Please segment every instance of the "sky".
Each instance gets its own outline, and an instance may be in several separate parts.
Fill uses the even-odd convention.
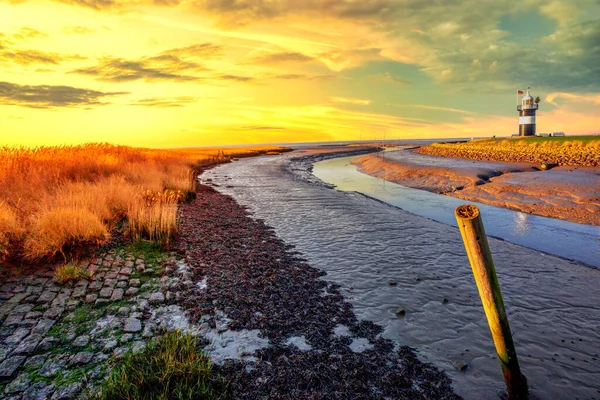
[[[53,0],[0,0],[0,145],[52,145],[104,142],[146,147],[174,147],[296,142],[457,137],[507,136],[518,131],[517,92],[531,86],[533,96],[541,96],[537,132],[563,131],[568,134],[600,132],[600,0]]]

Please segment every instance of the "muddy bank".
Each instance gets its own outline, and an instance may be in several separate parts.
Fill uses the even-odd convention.
[[[262,157],[220,166],[207,173],[221,192],[233,196],[237,202],[248,207],[254,216],[265,220],[286,243],[294,244],[311,265],[327,272],[321,279],[339,285],[345,300],[351,303],[358,318],[372,321],[383,328],[382,337],[414,347],[420,358],[445,371],[457,393],[467,399],[495,399],[504,386],[501,371],[458,229],[413,214],[353,191],[333,190],[301,170],[308,165],[296,153],[272,158]],[[596,306],[600,285],[600,271],[573,262],[500,240],[489,238],[522,369],[529,381],[532,399],[576,398],[593,399],[599,396],[600,369],[598,361],[600,311]],[[452,364],[462,360],[469,365],[465,371],[458,371]],[[400,305],[406,310],[401,318],[395,313]]]
[[[221,194],[206,186],[201,187],[193,203],[182,206],[180,213],[181,228],[177,252],[187,266],[188,279],[199,284],[180,287],[183,307],[188,310],[193,322],[207,324],[218,333],[229,331],[257,331],[266,344],[261,349],[243,354],[244,360],[228,360],[216,365],[217,371],[227,379],[228,398],[243,399],[271,398],[278,399],[373,399],[382,398],[405,399],[459,399],[452,391],[449,378],[434,367],[418,360],[413,350],[405,346],[394,346],[393,342],[380,336],[382,328],[370,322],[358,320],[351,305],[343,299],[338,286],[321,279],[325,272],[311,266],[287,245],[262,220],[251,218],[247,210],[229,196]]]
[[[399,150],[359,157],[354,163],[361,172],[409,187],[426,190],[467,200],[537,215],[591,225],[600,225],[600,168],[568,167],[558,167],[548,171],[540,171],[531,164],[519,163],[482,162],[452,158],[440,158],[421,154],[408,150]]]

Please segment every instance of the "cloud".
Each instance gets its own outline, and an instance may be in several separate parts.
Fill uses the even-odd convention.
[[[64,61],[83,60],[87,58],[77,55],[64,55],[56,53],[45,52],[34,50],[19,50],[7,51],[9,50],[0,52],[0,60],[10,61],[20,65],[43,64],[50,64],[57,65]]]
[[[411,81],[401,78],[394,76],[387,72],[383,74],[384,79],[385,79],[401,86],[412,86],[413,84]]]
[[[95,30],[83,26],[79,26],[75,25],[76,26],[67,26],[63,27],[62,32],[68,34],[88,34],[96,32]]]
[[[330,100],[337,103],[347,103],[357,105],[367,105],[372,104],[370,100],[357,99],[353,98],[335,97],[330,97]]]
[[[413,105],[412,107],[431,110],[444,111],[457,113],[464,114],[475,114],[474,112],[466,110],[451,108],[435,106],[421,105]]]
[[[77,107],[81,106],[102,105],[108,104],[101,101],[102,98],[112,96],[127,94],[127,92],[104,92],[67,86],[39,85],[22,85],[6,82],[0,82],[0,105],[9,105],[33,108]]]
[[[244,76],[232,75],[228,74],[226,75],[220,75],[213,77],[214,79],[230,81],[243,82],[250,82],[256,79],[254,77]]]
[[[183,82],[194,81],[202,81],[203,77],[197,75],[198,72],[209,71],[200,61],[221,56],[222,47],[211,43],[202,43],[183,47],[170,49],[162,52],[155,56],[148,56],[133,60],[129,60],[121,58],[105,57],[100,59],[97,65],[89,67],[74,69],[68,73],[87,75],[91,76],[100,81],[117,82],[127,82],[141,80],[148,82],[167,81]],[[229,78],[235,80],[233,76],[225,75],[225,79]]]
[[[161,55],[132,61],[119,58],[102,58],[96,66],[76,69],[68,72],[71,73],[91,76],[100,81],[117,82],[129,82],[139,80],[143,80],[147,82],[168,81],[182,82],[193,81],[198,81],[202,79],[188,73],[191,72],[203,71],[207,69],[197,63],[184,61],[173,55]],[[180,72],[187,71],[186,75]]]
[[[222,46],[207,42],[208,43],[203,43],[167,50],[161,53],[167,55],[183,56],[204,59],[215,58],[221,56],[223,50]]]
[[[329,80],[337,78],[335,75],[317,75],[295,74],[280,74],[278,75],[266,75],[265,77],[267,78],[287,80]]]
[[[252,64],[267,64],[265,65],[287,63],[289,62],[298,63],[308,62],[314,60],[314,58],[298,52],[277,52],[275,53],[268,53],[254,58],[249,62]]]
[[[133,105],[154,108],[161,108],[182,107],[186,104],[191,103],[196,101],[196,97],[184,96],[179,97],[165,98],[148,98],[142,99],[130,104]]]
[[[50,36],[38,30],[33,28],[27,27],[21,27],[17,33],[11,35],[11,38],[19,40],[25,40],[35,38],[42,38]]]
[[[595,94],[579,95],[571,93],[563,92],[552,92],[546,96],[545,100],[549,103],[558,107],[559,105],[554,101],[558,98],[562,98],[567,99],[571,101],[592,104],[600,105],[600,94],[596,93]]]

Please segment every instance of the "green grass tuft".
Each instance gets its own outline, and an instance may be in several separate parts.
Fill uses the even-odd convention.
[[[65,265],[59,266],[55,269],[53,276],[55,281],[59,283],[64,283],[70,281],[77,281],[83,279],[90,279],[91,275],[90,271],[85,268],[81,266],[69,263]]]
[[[198,340],[195,336],[178,332],[170,332],[150,343],[138,353],[128,352],[121,362],[113,368],[109,376],[102,385],[100,398],[104,400],[129,399],[153,400],[190,399],[216,399],[218,395],[215,389],[221,385],[212,374],[209,358],[202,353]]]

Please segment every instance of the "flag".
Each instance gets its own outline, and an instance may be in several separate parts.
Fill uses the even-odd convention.
[[[524,92],[520,90],[518,90],[518,94],[520,95],[524,94]]]

